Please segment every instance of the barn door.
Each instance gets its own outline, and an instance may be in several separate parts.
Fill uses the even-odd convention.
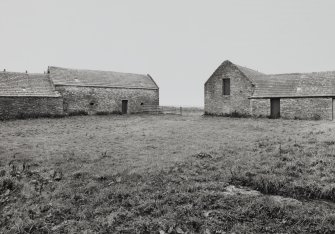
[[[335,99],[332,99],[332,120],[335,121]]]
[[[280,99],[278,98],[273,98],[275,99],[271,99],[271,110],[270,117],[273,118],[279,118],[280,116]]]
[[[122,114],[127,114],[128,110],[128,100],[122,100]]]

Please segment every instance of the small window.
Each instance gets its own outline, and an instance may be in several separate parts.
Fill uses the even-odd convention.
[[[223,79],[222,88],[223,95],[230,95],[230,79]]]
[[[139,104],[142,105],[144,105],[144,103]]]

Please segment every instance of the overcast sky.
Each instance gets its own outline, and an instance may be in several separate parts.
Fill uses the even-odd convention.
[[[48,65],[78,68],[149,74],[155,79],[160,88],[160,99],[161,105],[203,106],[203,85],[216,68],[225,60],[230,60],[234,63],[267,73],[305,72],[335,70],[335,0],[329,0],[174,0],[11,0],[0,0],[0,69],[14,71],[43,72]]]

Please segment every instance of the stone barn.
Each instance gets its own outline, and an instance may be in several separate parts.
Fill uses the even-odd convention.
[[[63,115],[63,100],[60,94],[56,92],[54,87],[47,74],[32,74],[12,72],[5,72],[0,72],[0,119],[22,118],[44,116],[56,116]]]
[[[292,119],[320,119],[333,120],[335,116],[335,72],[322,72],[285,74],[267,75],[251,69],[234,64],[229,61],[225,61],[215,71],[205,84],[205,114],[213,115],[240,116],[238,115],[257,116],[276,118],[282,117]]]
[[[62,95],[64,111],[67,114],[78,114],[82,113],[89,114],[118,113],[126,114],[129,113],[138,113],[150,110],[158,109],[159,105],[159,89],[157,85],[150,75],[123,73],[107,71],[84,70],[55,67],[48,67],[48,73],[57,91]]]

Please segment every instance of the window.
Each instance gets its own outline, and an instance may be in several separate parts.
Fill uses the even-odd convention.
[[[222,88],[223,95],[230,95],[230,79],[223,79]]]

